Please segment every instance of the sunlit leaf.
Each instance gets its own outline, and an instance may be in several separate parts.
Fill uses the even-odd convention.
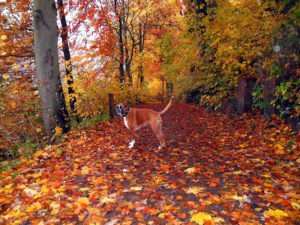
[[[212,224],[213,220],[213,219],[211,215],[203,212],[199,212],[199,213],[192,215],[191,219],[189,220],[192,222],[194,222],[198,224],[199,225],[204,225],[206,221],[207,222],[211,222]]]
[[[202,192],[206,189],[204,187],[200,187],[194,186],[195,187],[190,187],[186,192],[186,193],[191,194],[197,195],[199,192]]]
[[[0,39],[3,41],[9,40],[8,39],[7,35],[1,35]]]
[[[275,210],[270,209],[264,213],[266,215],[270,217],[273,217],[277,219],[283,219],[281,218],[286,217],[288,216],[288,212],[287,214],[286,212],[279,209],[275,209]]]
[[[2,76],[4,80],[6,80],[10,78],[10,75],[8,74],[3,74],[3,76]]]

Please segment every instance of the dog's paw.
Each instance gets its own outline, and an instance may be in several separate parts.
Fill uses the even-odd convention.
[[[133,140],[129,143],[128,148],[133,148],[135,144],[135,140]]]

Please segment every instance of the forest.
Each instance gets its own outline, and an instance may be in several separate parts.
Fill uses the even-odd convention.
[[[229,224],[300,224],[299,172],[300,92],[299,43],[300,5],[298,0],[53,0],[0,0],[0,224],[106,224],[187,224],[214,225]],[[128,146],[132,134],[127,114],[119,118],[115,107],[121,102],[132,108],[146,108],[161,112],[173,98],[170,108],[161,116],[159,126],[161,134],[150,125],[135,132],[136,146]],[[158,147],[163,134],[167,145]]]

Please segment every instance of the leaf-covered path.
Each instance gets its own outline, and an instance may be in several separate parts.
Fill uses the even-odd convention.
[[[211,112],[195,106],[179,103],[173,105],[169,111],[163,115],[164,131],[168,145],[167,149],[157,150],[158,142],[149,128],[140,129],[136,147],[132,149],[127,148],[128,133],[121,119],[116,119],[111,123],[105,122],[91,128],[71,132],[61,144],[37,151],[33,160],[23,162],[17,170],[0,173],[0,224],[148,224],[294,224],[300,224],[299,167],[300,163],[297,137],[292,135],[289,127],[284,124],[274,123],[268,124],[259,116],[254,117],[249,115],[229,117],[225,115]],[[147,105],[146,107],[161,110],[163,105]]]

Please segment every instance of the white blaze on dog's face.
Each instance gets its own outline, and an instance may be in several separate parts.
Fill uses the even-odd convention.
[[[116,107],[116,112],[118,116],[122,116],[124,113],[124,105],[122,104],[118,104]]]

